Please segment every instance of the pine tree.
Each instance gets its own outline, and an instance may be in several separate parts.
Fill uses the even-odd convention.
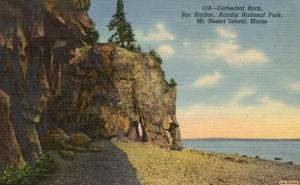
[[[108,26],[109,31],[115,31],[115,32],[108,40],[109,43],[114,43],[121,47],[126,48],[132,50],[136,49],[135,48],[134,42],[136,42],[136,40],[134,38],[135,34],[134,36],[133,30],[130,23],[126,20],[126,18],[124,10],[124,5],[123,0],[118,0],[117,4],[116,13],[112,16],[112,20],[110,22]]]
[[[133,32],[133,30],[130,23],[128,22],[127,21],[126,25],[125,40],[126,38],[127,49],[132,50],[130,51],[134,51],[136,49],[134,44],[132,43],[136,42],[135,37],[134,39],[135,35]]]

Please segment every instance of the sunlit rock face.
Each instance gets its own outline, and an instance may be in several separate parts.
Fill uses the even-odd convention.
[[[176,89],[168,86],[165,80],[159,63],[147,55],[135,53],[107,44],[98,45],[93,48],[85,45],[82,41],[85,31],[92,23],[87,13],[90,4],[89,0],[1,0],[0,5],[0,90],[9,100],[9,106],[2,104],[9,112],[0,112],[0,117],[7,120],[0,123],[7,126],[7,130],[0,130],[8,133],[12,139],[3,140],[4,135],[0,135],[3,146],[13,145],[15,149],[17,158],[13,160],[32,162],[38,159],[42,152],[39,137],[52,129],[62,128],[69,134],[74,131],[84,132],[93,138],[104,138],[119,137],[128,140],[150,142],[166,148],[181,149],[179,125],[176,120]],[[0,161],[7,159],[1,155]]]
[[[153,58],[146,54],[135,53],[109,44],[103,44],[93,47],[86,56],[76,61],[73,65],[69,65],[64,68],[63,93],[60,103],[56,103],[52,109],[53,118],[52,122],[59,123],[67,130],[75,130],[84,131],[94,138],[104,138],[119,137],[128,140],[147,142],[153,143],[166,148],[181,149],[181,143],[179,126],[176,119],[176,87],[170,87],[164,78],[164,74],[159,63]],[[61,110],[65,109],[55,114],[55,110]]]

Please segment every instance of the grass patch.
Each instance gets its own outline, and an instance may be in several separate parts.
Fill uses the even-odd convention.
[[[41,156],[41,157],[35,164],[31,165],[28,164],[24,167],[20,169],[12,167],[11,166],[6,168],[0,175],[0,185],[38,185],[44,178],[49,176],[52,172],[53,173],[56,168],[54,160],[47,154],[45,154]]]

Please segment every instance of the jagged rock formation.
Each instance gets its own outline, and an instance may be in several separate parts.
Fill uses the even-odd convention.
[[[168,87],[159,64],[149,56],[130,52],[110,45],[100,45],[93,48],[84,45],[82,41],[85,31],[91,24],[87,11],[90,5],[89,0],[1,0],[0,5],[0,87],[2,100],[1,107],[9,107],[8,99],[10,99],[10,113],[4,111],[0,112],[0,125],[6,125],[9,130],[1,131],[0,139],[8,143],[1,143],[0,154],[3,153],[3,146],[9,146],[9,144],[15,148],[18,164],[22,163],[22,154],[26,161],[31,162],[39,158],[42,151],[39,137],[51,129],[64,128],[66,132],[79,131],[84,132],[93,138],[108,138],[116,136],[128,139],[154,143],[166,147],[172,147],[176,149],[181,147],[179,127],[175,117],[176,103],[176,89]],[[6,132],[12,140],[5,140],[1,132]],[[21,153],[18,148],[18,142],[21,149]],[[16,138],[14,140],[14,129]]]
[[[48,104],[53,98],[59,94],[60,88],[60,84],[61,66],[63,62],[67,62],[72,54],[73,49],[82,46],[81,38],[84,33],[84,27],[90,26],[90,21],[87,12],[89,1],[55,0],[1,0],[0,3],[0,87],[11,99],[11,120],[16,132],[17,138],[21,146],[24,157],[27,161],[34,161],[41,155],[41,149],[36,128],[37,125],[43,123],[44,113]]]

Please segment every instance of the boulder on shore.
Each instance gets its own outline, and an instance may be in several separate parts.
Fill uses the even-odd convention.
[[[42,139],[42,144],[44,148],[50,149],[54,149],[63,148],[70,140],[69,136],[65,133],[63,129],[58,128],[58,129],[53,130],[48,132]]]
[[[75,133],[72,133],[70,136],[70,144],[74,145],[72,146],[81,147],[88,147],[91,143],[91,138],[89,138],[86,134],[79,132]]]

